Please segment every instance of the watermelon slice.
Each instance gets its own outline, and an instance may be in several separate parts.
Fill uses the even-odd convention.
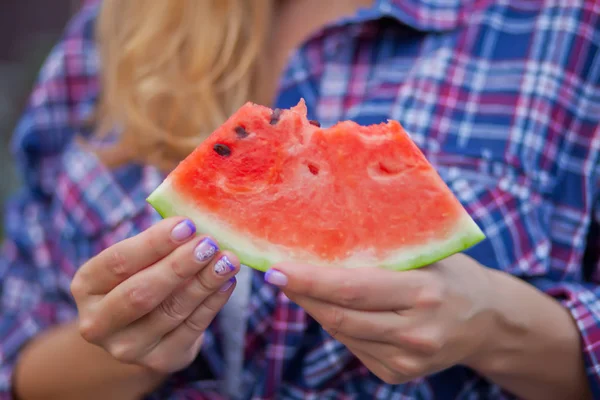
[[[148,198],[148,202],[164,217],[178,215],[187,217],[194,221],[199,231],[211,235],[224,248],[235,252],[243,264],[264,271],[276,262],[293,261],[326,266],[360,267],[375,266],[397,270],[421,267],[468,248],[484,239],[482,232],[397,121],[365,127],[347,120],[327,129],[320,128],[317,122],[307,120],[306,105],[302,102],[289,110],[276,110],[250,103],[243,106],[188,156]]]

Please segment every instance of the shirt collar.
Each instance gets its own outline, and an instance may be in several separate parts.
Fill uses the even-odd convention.
[[[466,23],[491,4],[495,0],[375,0],[370,8],[363,8],[351,17],[337,21],[342,24],[349,23],[362,23],[387,17],[420,31],[439,32],[453,30]]]

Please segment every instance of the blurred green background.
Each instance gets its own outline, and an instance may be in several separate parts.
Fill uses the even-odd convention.
[[[14,169],[9,147],[10,141],[14,127],[20,116],[38,72],[49,51],[59,38],[68,20],[79,7],[82,0],[0,0],[0,170],[2,174],[0,181],[0,204],[2,211],[0,226],[3,225],[5,199],[18,187],[18,179]]]

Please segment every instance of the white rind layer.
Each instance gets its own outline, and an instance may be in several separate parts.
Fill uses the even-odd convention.
[[[258,270],[265,271],[273,264],[281,262],[296,262],[327,266],[331,264],[308,252],[294,250],[262,240],[240,232],[234,229],[213,214],[201,210],[198,205],[182,197],[172,186],[168,177],[148,198],[148,202],[165,218],[172,216],[184,216],[192,220],[196,225],[198,232],[209,235],[217,241],[221,248],[233,251],[238,257],[242,263]],[[427,265],[473,246],[485,238],[484,234],[465,210],[462,220],[456,224],[454,232],[450,234],[446,240],[440,241],[433,241],[418,246],[404,247],[400,250],[393,252],[385,259],[379,259],[372,253],[368,251],[358,252],[333,264],[337,266],[352,268],[375,266],[396,270],[405,270],[412,269]]]

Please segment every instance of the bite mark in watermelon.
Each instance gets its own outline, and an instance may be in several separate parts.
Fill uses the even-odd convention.
[[[250,103],[243,106],[189,155],[148,198],[148,202],[164,217],[179,215],[192,219],[199,231],[211,235],[226,249],[234,251],[243,264],[264,271],[276,262],[293,261],[326,266],[361,267],[375,266],[397,270],[418,268],[464,250],[486,237],[397,121],[363,127],[349,120],[323,130],[316,121],[308,121],[306,105],[302,102],[289,110],[276,110]]]

